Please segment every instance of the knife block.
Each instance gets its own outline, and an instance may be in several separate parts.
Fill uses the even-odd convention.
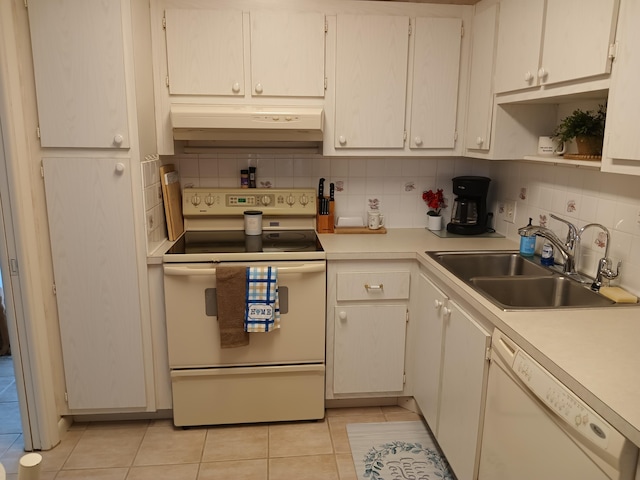
[[[335,224],[334,219],[335,201],[331,202],[330,200],[329,205],[329,214],[320,214],[320,202],[318,202],[318,208],[316,216],[316,229],[317,233],[334,233],[334,226]]]

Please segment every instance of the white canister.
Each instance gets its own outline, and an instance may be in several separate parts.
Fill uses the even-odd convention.
[[[262,211],[254,210],[248,210],[244,212],[244,229],[246,235],[262,235]]]

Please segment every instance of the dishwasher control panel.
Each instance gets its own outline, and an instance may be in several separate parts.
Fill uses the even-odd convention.
[[[608,437],[610,428],[601,417],[592,410],[580,399],[536,362],[521,351],[517,351],[513,361],[513,371],[544,404],[558,416],[571,425],[572,429],[601,448],[606,449],[608,445]]]

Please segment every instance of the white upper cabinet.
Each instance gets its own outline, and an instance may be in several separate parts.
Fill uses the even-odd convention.
[[[41,143],[42,147],[129,148],[129,134],[124,53],[123,22],[120,1],[97,0],[90,2],[83,0],[29,0],[28,7]]]
[[[609,73],[611,66],[609,51],[614,38],[617,18],[618,0],[503,0],[500,5],[499,33],[495,84],[497,93],[588,78]]]
[[[451,148],[455,147],[458,86],[462,31],[462,20],[458,18],[425,18],[417,17],[413,30],[415,41],[413,61],[413,85],[411,98],[410,149],[432,148]]]
[[[325,17],[322,13],[308,12],[293,13],[266,11],[251,11],[251,95],[310,97],[323,97],[325,84],[324,62],[325,54]]]
[[[257,10],[243,15],[242,10],[226,9],[166,9],[165,14],[168,82],[170,95],[206,95],[248,98],[262,96],[324,97],[324,68],[325,22],[323,13],[311,12],[265,11]],[[248,22],[248,32],[244,31]]]
[[[243,15],[241,10],[201,10],[167,9],[165,13],[168,75],[169,79],[169,93],[174,95],[244,95],[243,30]]]
[[[409,37],[409,16],[340,14],[337,18],[337,40],[335,114],[335,138],[334,145],[336,149],[365,148],[391,148],[400,149],[404,148],[405,116]]]
[[[466,148],[480,150],[489,150],[490,144],[491,125],[493,113],[493,74],[494,70],[496,31],[498,7],[496,4],[476,13],[473,20],[471,64],[467,113]]]
[[[618,45],[611,81],[607,109],[607,115],[602,167],[602,171],[640,175],[640,137],[638,133],[638,125],[640,121],[640,90],[638,86],[638,78],[640,74],[640,31],[638,24],[640,17],[640,1],[623,1],[621,6]]]

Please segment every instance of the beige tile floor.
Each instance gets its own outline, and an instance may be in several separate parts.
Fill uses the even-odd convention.
[[[188,429],[175,428],[170,420],[115,422],[75,423],[65,435],[60,444],[50,451],[42,452],[43,458],[41,480],[99,479],[104,480],[293,480],[357,480],[350,452],[345,424],[352,423],[419,420],[421,416],[397,406],[328,409],[324,420],[315,422],[295,422],[236,426],[200,427]],[[16,480],[17,461],[24,454],[21,436],[0,453],[0,460],[7,470],[9,480]]]

